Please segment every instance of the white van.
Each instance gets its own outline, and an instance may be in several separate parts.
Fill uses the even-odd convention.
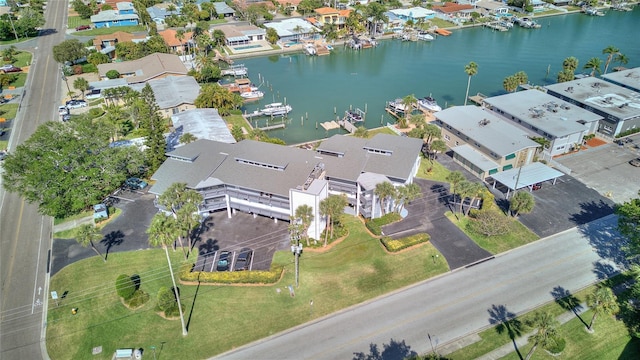
[[[85,98],[89,100],[96,99],[102,97],[100,89],[93,89],[87,94]]]

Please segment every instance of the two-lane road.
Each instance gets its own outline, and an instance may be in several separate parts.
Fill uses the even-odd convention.
[[[352,359],[355,353],[369,354],[371,344],[376,344],[380,352],[392,340],[405,343],[418,353],[425,353],[431,350],[428,334],[432,337],[433,343],[443,344],[490,326],[490,310],[499,313],[502,305],[511,314],[525,312],[553,299],[551,292],[558,287],[574,292],[595,282],[599,278],[598,270],[615,264],[601,257],[596,244],[604,238],[614,244],[622,242],[614,230],[618,219],[614,216],[609,216],[581,228],[573,229],[501,255],[494,259],[469,268],[464,268],[361,305],[328,316],[320,320],[248,345],[218,357],[228,359]],[[599,239],[592,238],[597,234]]]
[[[1,302],[0,323],[0,358],[9,360],[16,359],[33,359],[48,358],[44,345],[44,307],[47,301],[48,290],[47,258],[51,243],[52,218],[40,215],[37,211],[37,206],[26,203],[20,196],[0,190],[0,298]],[[61,84],[60,67],[52,58],[52,47],[63,41],[66,29],[67,1],[50,1],[45,13],[46,23],[44,28],[57,30],[30,42],[35,46],[33,59],[21,101],[20,110],[13,127],[9,151],[15,150],[16,146],[26,140],[39,125],[47,121],[56,120],[55,112],[60,99]]]

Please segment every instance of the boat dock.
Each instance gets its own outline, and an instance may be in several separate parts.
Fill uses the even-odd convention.
[[[263,131],[267,131],[284,128],[286,127],[284,122],[279,124],[264,126],[266,127],[258,127],[258,129]]]
[[[444,29],[439,28],[435,28],[433,31],[438,34],[441,35],[445,36],[449,36],[453,33],[451,31]]]
[[[240,64],[236,65],[231,65],[228,69],[224,69],[220,71],[222,76],[226,76],[243,77],[248,75],[248,70],[243,64]]]
[[[469,100],[470,100],[478,105],[482,105],[484,99],[488,97],[487,96],[481,93],[478,93],[474,96],[469,96]]]
[[[488,22],[483,24],[484,27],[490,28],[497,31],[508,31],[509,29],[509,28],[500,24],[500,22]]]

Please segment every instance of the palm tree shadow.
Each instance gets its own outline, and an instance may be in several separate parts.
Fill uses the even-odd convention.
[[[198,242],[203,241],[204,236],[208,231],[214,227],[214,223],[212,217],[206,217],[200,224],[200,225],[193,230],[190,235],[192,240],[191,244],[192,248],[189,250],[193,250]]]
[[[101,244],[105,246],[106,250],[105,251],[105,261],[107,258],[110,250],[112,246],[117,246],[121,244],[124,240],[124,233],[121,232],[123,231],[118,230],[117,231],[113,231],[107,234],[100,242]]]
[[[523,358],[516,343],[516,338],[522,335],[523,325],[521,321],[517,319],[516,314],[509,311],[508,310],[505,305],[497,305],[493,304],[491,308],[487,310],[490,316],[489,321],[491,325],[496,325],[496,331],[500,334],[507,333],[512,342],[518,357],[522,360]]]
[[[579,314],[580,311],[583,310],[583,307],[579,300],[568,290],[560,286],[555,286],[551,292],[551,294],[554,298],[556,303],[561,306],[564,310],[572,311],[581,322],[587,327],[587,323],[583,320]]]
[[[419,354],[412,350],[410,346],[406,344],[404,340],[397,341],[391,338],[389,344],[383,344],[383,349],[381,352],[377,344],[370,343],[369,353],[359,352],[355,352],[354,355],[353,360],[402,360],[415,357]]]
[[[200,279],[201,271],[198,276],[198,284],[196,288],[196,290],[194,294],[192,304],[188,318],[187,322],[185,328],[186,326],[187,331],[189,330],[190,326],[190,324],[194,310],[196,301],[198,294],[201,282],[200,283]]]

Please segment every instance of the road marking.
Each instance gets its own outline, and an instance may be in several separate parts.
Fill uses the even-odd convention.
[[[41,251],[42,242],[44,226],[44,217],[40,215],[41,223],[41,229],[39,239],[38,252],[36,263],[36,268],[34,282],[34,286],[33,297],[35,300],[36,294],[36,290],[38,291],[38,295],[39,295],[42,288],[41,287],[37,288],[38,276],[39,267]],[[34,306],[32,306],[32,314],[34,314]],[[40,301],[38,298],[38,302]]]
[[[8,273],[6,277],[7,284],[3,283],[2,286],[4,289],[8,288],[11,282],[14,265],[14,261],[16,257],[16,253],[21,224],[24,207],[25,203],[21,197],[21,205],[16,228],[17,229],[16,236],[13,242],[13,248],[11,252],[11,255],[9,264]]]

